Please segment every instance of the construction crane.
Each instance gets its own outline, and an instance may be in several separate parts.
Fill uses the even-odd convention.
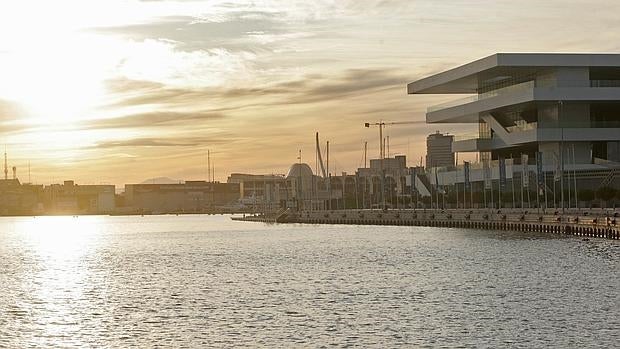
[[[385,198],[385,177],[383,160],[385,159],[385,146],[383,138],[383,130],[385,126],[391,125],[410,124],[414,124],[423,123],[423,121],[414,121],[392,122],[385,122],[382,121],[373,123],[368,122],[363,125],[367,128],[369,128],[372,126],[378,126],[379,130],[380,159],[381,186],[381,193],[382,209],[385,210],[387,209]]]
[[[380,155],[380,159],[384,159],[385,157],[385,147],[383,137],[383,130],[386,126],[390,125],[413,124],[417,124],[424,123],[424,121],[414,121],[392,122],[385,122],[381,121],[381,122],[370,123],[368,122],[363,125],[367,128],[369,128],[372,126],[378,126],[379,128],[379,135]]]

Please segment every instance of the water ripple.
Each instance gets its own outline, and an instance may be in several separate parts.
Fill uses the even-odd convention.
[[[423,348],[534,347],[549,348],[612,347],[620,343],[620,307],[619,290],[620,243],[594,239],[590,241],[537,234],[412,227],[380,227],[273,225],[233,222],[226,217],[192,216],[147,217],[12,218],[0,220],[0,348],[77,347],[278,347],[416,347]]]

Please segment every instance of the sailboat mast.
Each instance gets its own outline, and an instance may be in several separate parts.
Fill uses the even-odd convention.
[[[208,150],[207,166],[208,166],[207,171],[208,182],[211,182],[211,172],[210,155],[210,150]]]

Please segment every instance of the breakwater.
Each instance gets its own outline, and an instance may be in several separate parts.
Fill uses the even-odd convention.
[[[236,220],[256,221],[286,223],[374,225],[417,226],[480,229],[532,232],[538,232],[598,238],[620,239],[620,210],[567,210],[563,213],[559,210],[491,210],[487,209],[483,210],[391,210],[338,210],[290,211],[282,212],[275,216],[268,216],[235,217]]]

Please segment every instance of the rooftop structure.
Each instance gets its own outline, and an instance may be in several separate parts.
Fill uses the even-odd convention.
[[[620,58],[620,54],[577,54],[499,53],[425,78],[408,84],[408,94],[469,94],[470,96],[427,108],[426,123],[467,123],[478,124],[478,135],[470,138],[457,138],[451,146],[454,152],[481,152],[481,158],[517,157],[521,154],[527,154],[532,161],[538,152],[542,153],[543,164],[553,167],[559,160],[576,165],[593,165],[611,161],[620,163]]]

